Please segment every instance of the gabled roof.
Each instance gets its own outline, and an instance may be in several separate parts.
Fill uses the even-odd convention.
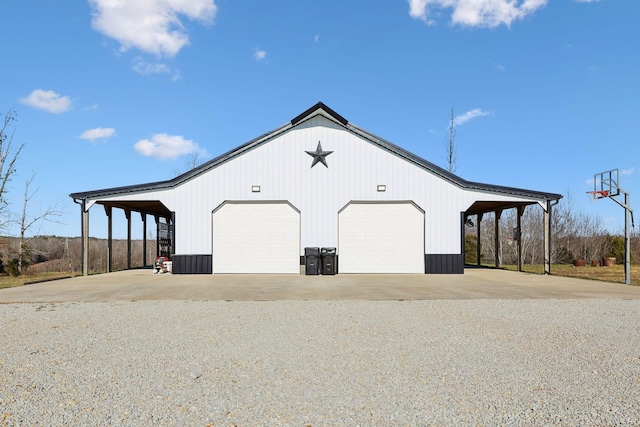
[[[562,196],[557,194],[467,181],[424,159],[390,142],[352,124],[323,103],[319,102],[294,118],[289,122],[203,164],[170,180],[150,183],[73,193],[69,196],[75,200],[103,197],[121,194],[169,189],[196,177],[253,149],[269,141],[275,137],[314,117],[320,115],[339,124],[349,131],[367,140],[371,143],[383,149],[464,189],[476,191],[504,194],[546,201],[559,200]]]
[[[299,123],[305,120],[314,115],[316,112],[321,111],[325,112],[326,114],[340,123],[345,126],[348,126],[348,121],[333,110],[321,102],[319,102],[302,113],[291,120],[291,124],[294,126]]]

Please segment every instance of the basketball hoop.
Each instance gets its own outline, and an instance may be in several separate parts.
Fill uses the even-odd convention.
[[[609,196],[609,191],[607,190],[596,190],[594,191],[588,191],[587,194],[591,195],[593,200],[597,200],[601,198],[604,198]]]

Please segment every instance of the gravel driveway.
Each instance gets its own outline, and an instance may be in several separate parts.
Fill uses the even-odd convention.
[[[154,301],[0,305],[0,425],[58,425],[295,426],[548,425],[640,425],[640,300],[485,300],[380,301],[292,301],[238,302]]]

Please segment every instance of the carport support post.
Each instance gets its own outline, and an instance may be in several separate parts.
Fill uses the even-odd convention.
[[[82,273],[85,277],[88,275],[89,255],[89,212],[86,208],[86,200],[83,199],[82,202],[81,207],[82,241]]]
[[[146,213],[142,212],[140,212],[143,226],[143,240],[142,238],[143,252],[142,257],[143,267],[147,267],[147,217]]]
[[[107,261],[106,272],[108,273],[112,271],[112,227],[113,229],[112,222],[112,208],[109,206],[104,206],[105,212],[107,216],[108,223],[107,252]]]
[[[156,231],[156,257],[159,256],[160,250],[160,243],[159,239],[160,231],[160,217],[157,215],[155,215]]]
[[[517,230],[517,236],[513,236],[517,238],[517,268],[519,272],[522,272],[522,242],[521,223],[521,219],[524,212],[526,206],[519,206],[517,209],[517,226],[516,224]]]
[[[480,214],[477,214],[477,246],[476,250],[477,254],[477,265],[480,266],[481,264],[481,222],[483,217],[483,213],[478,213]]]
[[[495,230],[494,234],[495,260],[495,267],[498,268],[500,267],[500,258],[499,254],[500,254],[499,224],[502,212],[502,210],[495,210]]]
[[[552,206],[551,201],[547,201],[545,210],[544,215],[544,274],[547,275],[551,274],[550,268],[551,266],[551,226]]]
[[[132,237],[131,228],[131,211],[129,210],[124,210],[125,216],[127,220],[127,269],[131,269],[131,235]]]

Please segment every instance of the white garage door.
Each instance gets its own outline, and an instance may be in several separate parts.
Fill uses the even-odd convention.
[[[213,273],[300,273],[300,213],[287,203],[233,203],[227,202],[213,213]]]
[[[412,203],[352,203],[339,213],[339,273],[424,273],[424,213]]]

